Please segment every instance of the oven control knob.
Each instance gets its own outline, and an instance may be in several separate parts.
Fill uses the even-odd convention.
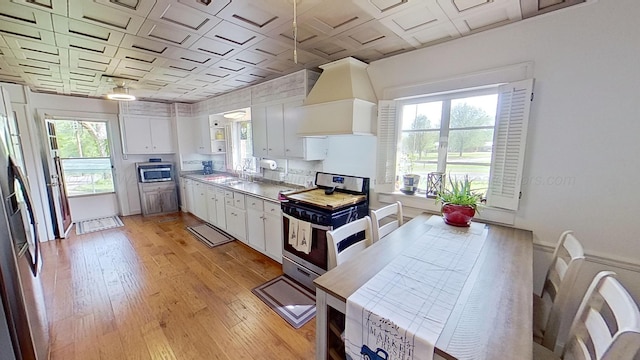
[[[311,221],[314,223],[317,223],[318,221],[318,216],[315,214],[314,213],[311,217]]]

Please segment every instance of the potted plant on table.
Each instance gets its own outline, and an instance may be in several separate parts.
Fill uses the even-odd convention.
[[[449,186],[445,188],[437,194],[436,201],[442,203],[441,213],[445,222],[450,225],[464,227],[468,227],[482,200],[482,194],[475,192],[471,190],[471,180],[465,175],[464,179],[460,180],[449,177]]]

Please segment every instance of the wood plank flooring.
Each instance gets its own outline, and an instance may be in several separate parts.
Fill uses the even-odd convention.
[[[200,222],[189,214],[175,213],[164,216],[144,218],[140,216],[122,217],[125,227],[80,235],[72,234],[68,239],[52,241],[43,244],[44,267],[42,276],[51,330],[51,360],[136,359],[311,359],[315,356],[315,319],[296,331],[252,293],[251,289],[281,274],[281,265],[237,241],[210,248],[196,240],[184,227]]]

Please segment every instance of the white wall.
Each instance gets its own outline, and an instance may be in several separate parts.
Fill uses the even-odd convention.
[[[640,179],[639,153],[640,115],[638,104],[638,86],[640,82],[637,17],[640,12],[640,2],[633,0],[602,1],[576,6],[435,46],[374,62],[368,69],[377,96],[382,100],[387,89],[434,81],[529,61],[534,63],[535,99],[532,105],[524,173],[523,195],[514,226],[534,231],[534,242],[553,245],[563,230],[573,229],[589,255],[604,259],[605,264],[591,262],[590,267],[606,268],[618,264],[635,271],[640,270],[640,249],[635,223],[637,219],[634,209],[640,197],[636,189]],[[636,297],[640,300],[640,279],[637,272],[629,271],[623,276]],[[536,262],[536,289],[540,284],[546,263]],[[592,276],[593,269],[583,275]],[[622,261],[612,263],[608,259]]]

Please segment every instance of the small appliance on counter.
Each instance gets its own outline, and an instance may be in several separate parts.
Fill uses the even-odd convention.
[[[213,161],[209,160],[210,161],[202,161],[203,169],[203,175],[206,175],[213,174]]]

